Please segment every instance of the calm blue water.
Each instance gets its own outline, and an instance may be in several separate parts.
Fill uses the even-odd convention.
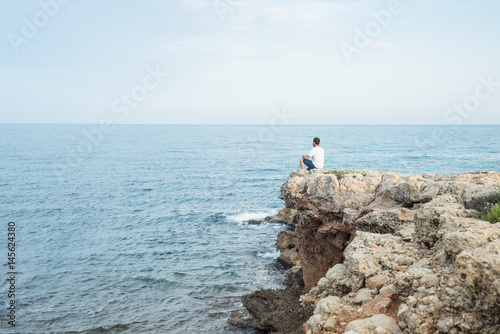
[[[0,233],[1,263],[0,328],[7,333],[241,333],[228,327],[225,322],[230,312],[240,307],[239,296],[260,288],[279,288],[283,275],[274,265],[276,235],[283,226],[273,225],[250,226],[241,222],[276,212],[284,206],[278,198],[279,188],[291,170],[297,168],[299,157],[310,149],[313,136],[319,136],[326,151],[326,168],[361,168],[408,173],[456,173],[475,170],[500,171],[500,126],[439,127],[435,126],[309,126],[270,127],[266,126],[118,126],[109,134],[88,140],[82,131],[93,131],[98,127],[90,125],[0,125]],[[17,325],[14,330],[7,328],[5,314],[7,303],[7,225],[8,221],[16,221]]]

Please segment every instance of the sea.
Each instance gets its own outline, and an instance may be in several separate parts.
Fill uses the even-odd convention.
[[[471,171],[500,171],[500,126],[387,126],[203,125],[39,125],[1,124],[0,129],[0,308],[0,333],[7,333],[253,333],[230,327],[226,321],[231,312],[241,307],[240,297],[259,289],[281,289],[285,271],[277,265],[276,235],[287,226],[266,223],[259,225],[247,224],[248,219],[262,219],[277,212],[285,206],[278,196],[282,185],[291,171],[299,167],[299,157],[311,150],[313,137],[319,137],[326,152],[325,167],[333,169],[350,168],[418,174],[427,173],[447,174]]]

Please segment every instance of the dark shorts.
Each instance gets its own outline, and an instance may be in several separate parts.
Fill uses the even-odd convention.
[[[313,163],[312,160],[308,159],[303,159],[304,164],[308,167],[307,170],[315,169],[316,168]]]

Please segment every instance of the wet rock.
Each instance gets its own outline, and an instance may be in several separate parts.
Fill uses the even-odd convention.
[[[303,289],[304,285],[302,269],[300,266],[294,266],[287,271],[285,280],[283,282],[284,285],[289,286],[293,286],[298,288]]]
[[[277,260],[286,268],[290,268],[300,263],[300,259],[297,246],[298,246],[298,238],[296,232],[286,230],[282,230],[278,235],[277,240],[277,244],[280,251],[280,254]]]
[[[255,328],[261,330],[265,330],[265,328],[252,316],[251,315],[246,308],[243,308],[243,309],[233,312],[228,319],[227,322],[232,325],[239,328]]]
[[[255,319],[259,322],[260,326],[277,333],[300,333],[302,326],[308,319],[311,312],[301,307],[299,300],[300,296],[302,290],[297,288],[288,288],[284,290],[261,290],[242,297],[242,301],[244,306]]]
[[[251,225],[260,225],[264,222],[261,220],[249,220],[245,222],[248,224]]]
[[[296,210],[292,208],[285,208],[281,210],[276,215],[272,216],[268,216],[263,220],[272,223],[279,223],[286,224],[292,226],[294,226],[293,218],[297,210]]]
[[[277,237],[277,244],[279,249],[281,250],[297,248],[298,244],[298,238],[296,232],[285,230],[281,230],[283,231],[280,231]]]

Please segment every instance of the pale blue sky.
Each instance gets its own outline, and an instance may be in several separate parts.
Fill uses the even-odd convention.
[[[291,124],[500,124],[500,83],[486,88],[479,78],[500,82],[500,44],[497,37],[500,32],[500,2],[491,0],[401,0],[401,12],[391,14],[390,23],[383,26],[376,22],[371,13],[388,10],[390,1],[204,0],[99,0],[60,0],[59,8],[46,5],[53,18],[44,13],[41,4],[53,4],[56,0],[30,1],[4,1],[0,2],[0,72],[1,104],[0,123],[97,123],[106,118],[115,123],[153,123],[266,124],[272,121],[275,109],[284,109],[294,116]],[[357,29],[364,31],[367,24],[381,29],[372,31],[371,44],[358,49],[348,62],[341,49],[342,43],[354,44]],[[157,68],[170,74],[156,83],[148,72]],[[122,96],[133,92],[137,98],[127,106]],[[448,110],[465,102],[467,110]],[[38,23],[38,32],[29,31],[27,25]],[[149,83],[148,90],[144,90],[144,79]]]

